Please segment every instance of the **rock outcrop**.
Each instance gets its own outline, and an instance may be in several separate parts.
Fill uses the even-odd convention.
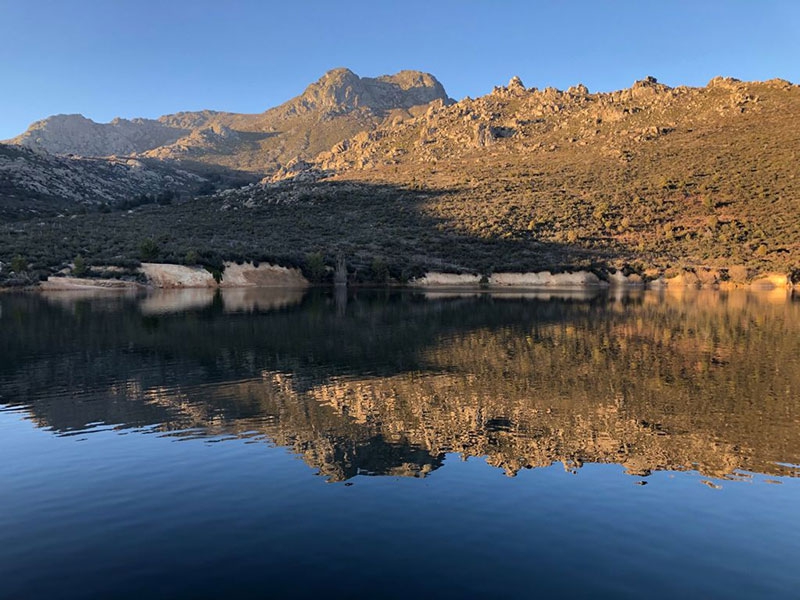
[[[277,287],[296,288],[308,287],[309,283],[298,269],[292,269],[275,265],[246,263],[240,264],[227,262],[218,282],[211,272],[202,267],[156,263],[142,263],[140,270],[151,287],[170,289],[177,288],[217,288]]]

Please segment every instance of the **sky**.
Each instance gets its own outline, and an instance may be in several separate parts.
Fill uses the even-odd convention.
[[[581,82],[595,92],[625,88],[649,74],[670,85],[703,85],[717,74],[755,81],[779,77],[800,83],[800,0],[625,0],[521,1],[485,0],[328,1],[160,0],[0,0],[0,140],[22,133],[31,122],[53,114],[79,113],[102,123],[117,117],[154,117],[183,110],[215,109],[237,112],[261,112],[296,95],[331,68],[346,66],[362,76],[376,76],[410,68],[430,72],[442,82],[451,97],[481,96],[518,74],[527,86],[565,88]]]

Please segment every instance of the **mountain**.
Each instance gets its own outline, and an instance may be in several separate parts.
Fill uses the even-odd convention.
[[[792,124],[800,120],[800,87],[779,79],[763,82],[744,82],[729,78],[715,78],[704,87],[669,87],[648,76],[627,89],[609,93],[591,93],[581,84],[566,90],[526,88],[519,78],[481,98],[466,99],[449,106],[433,106],[414,119],[358,134],[308,164],[304,178],[323,177],[330,181],[424,189],[438,200],[426,202],[425,213],[441,229],[487,241],[501,239],[528,247],[542,244],[562,246],[562,257],[588,252],[663,269],[688,265],[752,264],[756,268],[800,269],[800,178],[796,174],[800,153],[800,130]],[[488,268],[501,262],[510,266],[506,257],[497,256],[476,268]],[[529,268],[531,264],[518,264],[514,270]]]
[[[431,75],[415,71],[407,71],[375,78],[361,77],[344,68],[331,70],[310,86],[299,96],[261,114],[239,114],[213,111],[185,112],[163,116],[158,119],[116,119],[106,124],[96,123],[79,115],[57,115],[32,124],[27,131],[8,142],[52,153],[100,157],[116,155],[195,161],[264,174],[271,173],[293,160],[311,158],[359,132],[373,129],[386,120],[397,121],[410,118],[435,101],[450,102],[442,85]]]
[[[137,258],[143,239],[157,242],[161,262],[181,262],[189,253],[233,261],[253,260],[307,267],[311,256],[320,255],[330,267],[344,254],[353,280],[405,280],[429,270],[487,275],[498,272],[591,270],[603,277],[618,270],[648,279],[689,273],[693,282],[748,281],[762,273],[777,272],[800,281],[800,181],[797,170],[800,147],[800,87],[785,81],[746,82],[717,77],[703,87],[668,87],[650,76],[623,90],[594,94],[580,84],[566,90],[528,88],[517,78],[482,97],[451,103],[433,77],[408,72],[371,80],[337,69],[310,86],[303,95],[261,115],[190,113],[161,118],[160,124],[193,132],[185,140],[143,152],[140,160],[181,156],[175,144],[184,144],[185,157],[247,169],[272,163],[262,182],[165,207],[145,207],[130,214],[90,214],[46,230],[31,222],[14,225],[13,240],[0,224],[0,261],[21,252],[41,270],[60,269],[79,253],[95,261]],[[253,144],[248,151],[241,140],[247,135]]]

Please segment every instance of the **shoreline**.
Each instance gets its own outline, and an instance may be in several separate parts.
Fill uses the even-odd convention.
[[[584,270],[555,273],[544,271],[515,273],[501,272],[486,276],[474,274],[458,274],[430,271],[422,277],[404,283],[389,283],[385,284],[355,283],[348,286],[353,288],[404,289],[438,292],[482,292],[525,291],[554,292],[591,291],[624,289],[629,290],[696,289],[727,290],[737,289],[758,290],[794,289],[800,286],[792,282],[791,275],[779,273],[753,274],[751,278],[740,277],[747,274],[740,269],[738,281],[725,276],[727,270],[720,269],[715,271],[685,271],[670,277],[661,274],[657,277],[647,278],[635,273],[626,275],[620,271],[603,273],[605,280],[593,272]],[[271,288],[300,289],[311,287],[332,287],[331,284],[312,284],[299,269],[270,264],[226,263],[219,281],[204,267],[157,263],[143,263],[136,273],[148,281],[89,277],[53,276],[39,283],[21,287],[0,287],[2,291],[21,290],[54,292],[85,291],[118,292],[181,289]]]

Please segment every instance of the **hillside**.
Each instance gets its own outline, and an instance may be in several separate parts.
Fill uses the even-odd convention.
[[[649,77],[615,93],[591,93],[581,85],[564,91],[527,89],[518,78],[484,97],[452,103],[437,100],[412,117],[383,111],[383,125],[354,134],[311,159],[287,161],[270,180],[165,207],[145,206],[126,213],[97,214],[40,225],[30,222],[0,228],[0,262],[19,252],[42,271],[63,268],[78,253],[97,263],[141,258],[141,244],[153,241],[160,261],[181,263],[189,254],[218,265],[221,260],[256,260],[308,267],[309,257],[319,254],[330,267],[340,253],[346,257],[351,278],[357,281],[405,280],[429,270],[486,274],[491,272],[590,269],[602,275],[615,268],[649,277],[694,271],[704,282],[746,281],[761,273],[777,271],[797,279],[800,270],[800,180],[797,176],[800,130],[792,126],[800,117],[800,88],[785,81],[745,82],[718,77],[702,88],[668,87]],[[324,82],[310,86],[303,97],[265,113],[271,119],[339,119],[332,107],[342,106],[349,124],[365,102],[379,102],[354,86],[364,80],[340,69],[329,76],[352,84],[331,86]],[[194,126],[196,117],[185,116],[182,127]],[[313,137],[321,147],[324,127]],[[396,97],[382,106],[398,104]]]
[[[197,161],[262,174],[271,173],[293,160],[311,158],[361,131],[371,130],[387,119],[391,121],[410,117],[424,106],[435,100],[448,101],[444,88],[432,75],[409,70],[374,78],[361,78],[348,69],[334,69],[313,83],[299,96],[261,114],[241,114],[212,111],[186,112],[163,116],[158,119],[117,119],[105,124],[96,123],[79,115],[57,115],[32,124],[27,131],[8,142],[57,154],[75,154],[85,156],[133,155],[152,158]]]
[[[516,77],[510,84],[476,100],[467,99],[452,106],[432,107],[425,115],[400,125],[360,135],[318,158],[313,168],[341,180],[421,187],[436,194],[437,201],[426,204],[425,213],[453,231],[480,239],[502,239],[525,243],[565,244],[577,250],[608,253],[664,268],[676,263],[719,266],[740,263],[786,268],[800,265],[800,178],[796,177],[800,146],[800,130],[791,125],[800,117],[800,87],[781,80],[748,83],[718,77],[703,88],[670,88],[649,77],[619,92],[591,94],[581,85],[565,91],[526,89]]]
[[[0,144],[0,220],[5,221],[81,213],[91,210],[109,210],[158,201],[164,202],[214,190],[216,186],[244,185],[252,179],[247,175],[223,168],[161,161],[152,159],[127,157],[85,158],[57,156],[19,146]]]

